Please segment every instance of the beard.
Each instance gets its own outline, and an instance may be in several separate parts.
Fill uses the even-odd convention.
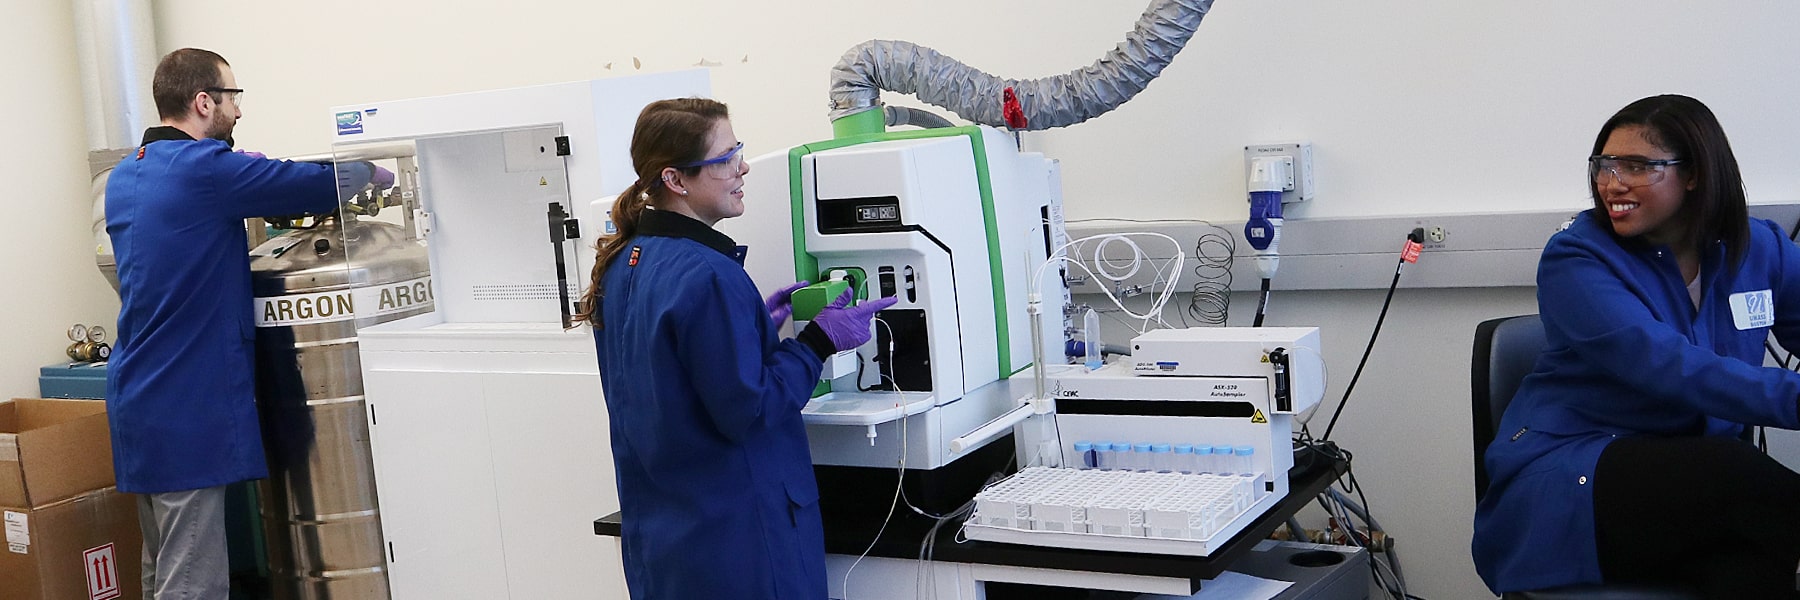
[[[214,116],[206,131],[206,138],[224,141],[229,147],[236,147],[232,136],[236,120],[228,120],[223,111],[218,111]]]

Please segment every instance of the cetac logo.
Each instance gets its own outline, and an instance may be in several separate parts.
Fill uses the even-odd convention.
[[[346,135],[363,133],[363,115],[362,111],[347,111],[336,113],[336,119],[338,135]]]

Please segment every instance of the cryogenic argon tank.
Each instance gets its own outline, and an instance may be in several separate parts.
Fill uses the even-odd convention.
[[[272,239],[251,251],[256,327],[257,396],[271,475],[261,486],[261,509],[275,599],[387,599],[389,593],[357,339],[357,327],[428,313],[434,308],[426,249],[399,226],[348,216],[346,221],[328,217],[313,228],[294,231]],[[353,242],[355,255],[346,257],[346,240]]]

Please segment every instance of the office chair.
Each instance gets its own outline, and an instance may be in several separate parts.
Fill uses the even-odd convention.
[[[1485,451],[1496,435],[1501,418],[1516,393],[1523,378],[1531,372],[1538,356],[1548,343],[1539,316],[1534,314],[1488,320],[1479,324],[1475,333],[1472,362],[1472,401],[1475,495],[1478,503],[1487,490],[1489,481],[1484,462]],[[1685,588],[1619,584],[1573,586],[1504,594],[1502,600],[1695,600],[1698,595]]]

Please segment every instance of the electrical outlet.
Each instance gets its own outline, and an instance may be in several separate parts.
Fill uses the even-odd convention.
[[[1292,165],[1289,184],[1283,186],[1282,200],[1284,204],[1311,200],[1315,194],[1314,189],[1312,155],[1312,145],[1306,142],[1279,144],[1262,144],[1245,146],[1245,165],[1246,181],[1251,177],[1253,159],[1269,157],[1284,157],[1289,159]]]
[[[1424,248],[1430,250],[1444,249],[1450,234],[1448,230],[1444,225],[1432,223],[1425,220],[1414,221],[1414,226],[1422,231],[1423,238],[1421,242]]]

